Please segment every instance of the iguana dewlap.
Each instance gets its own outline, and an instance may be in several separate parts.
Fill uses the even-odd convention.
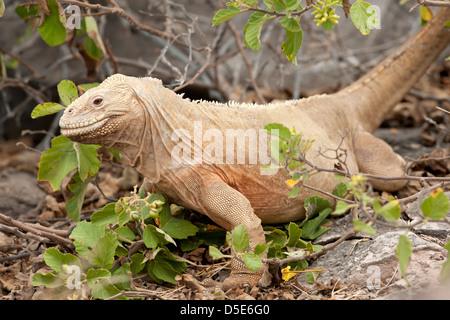
[[[261,149],[265,140],[259,130],[269,123],[279,123],[303,133],[304,139],[314,137],[315,141],[306,156],[318,167],[333,169],[337,161],[317,154],[324,148],[336,148],[345,134],[342,148],[347,150],[346,164],[352,173],[362,172],[376,175],[399,176],[404,175],[404,161],[388,145],[371,134],[379,125],[388,111],[404,96],[449,43],[450,31],[443,24],[450,19],[450,8],[446,8],[423,27],[421,31],[361,79],[338,93],[264,105],[230,104],[188,100],[164,87],[161,81],[153,78],[138,78],[117,74],[108,78],[99,86],[88,91],[67,107],[60,121],[61,133],[74,141],[89,144],[98,144],[120,150],[123,161],[136,168],[146,179],[146,190],[163,194],[170,201],[205,214],[218,224],[229,230],[244,223],[250,236],[250,247],[266,242],[261,223],[282,223],[304,218],[303,200],[315,193],[305,188],[294,201],[286,201],[290,188],[285,182],[289,177],[283,169],[273,174],[261,174],[261,157],[253,157],[258,151],[247,144],[243,147],[236,143],[230,148],[231,143],[226,138],[229,132],[250,137],[255,131],[262,140]],[[244,280],[255,284],[262,272],[251,272],[235,260],[231,276],[225,281],[232,287]],[[331,193],[336,183],[333,174],[322,172],[309,178],[306,184]],[[393,191],[400,189],[406,182],[373,180],[373,185],[378,189]],[[244,163],[237,158],[238,154],[246,154]],[[235,150],[234,161],[227,161],[226,155],[231,156]]]

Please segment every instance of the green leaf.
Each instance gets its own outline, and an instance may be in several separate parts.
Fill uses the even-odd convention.
[[[268,11],[274,11],[273,4],[273,0],[263,0],[264,5],[265,4],[267,12]]]
[[[392,222],[397,221],[401,214],[401,211],[398,200],[394,200],[389,202],[383,206],[381,206],[381,205],[378,198],[374,200],[373,205],[374,211],[379,214],[387,221],[388,221]]]
[[[331,31],[335,26],[337,24],[329,20],[327,20],[321,24],[322,28],[327,31]]]
[[[135,240],[136,236],[133,231],[129,228],[125,226],[121,226],[123,227],[119,227],[114,230],[118,235],[128,240],[133,241]],[[118,240],[120,241],[123,239],[119,237],[118,236]]]
[[[31,118],[36,119],[36,118],[44,116],[53,114],[65,109],[65,107],[59,103],[47,102],[46,103],[37,105],[33,110],[31,114]]]
[[[283,247],[286,245],[288,237],[286,234],[286,233],[279,229],[274,229],[273,231],[266,235],[266,241],[267,243],[272,242],[272,246],[273,245],[275,244],[281,246],[279,247]]]
[[[48,6],[50,10],[50,15],[44,17],[44,22],[39,26],[38,30],[41,35],[42,39],[50,46],[54,46],[62,44],[66,38],[66,30],[60,19],[59,6],[56,0],[48,0]],[[61,17],[65,17],[62,14]]]
[[[434,220],[438,220],[443,218],[449,213],[450,205],[449,199],[446,194],[439,187],[437,190],[431,192],[430,196],[422,202],[421,209],[425,216],[429,218]]]
[[[340,215],[346,213],[351,207],[350,205],[343,201],[339,200],[336,202],[336,206],[335,209],[333,213],[333,215]]]
[[[442,268],[440,273],[438,281],[442,284],[448,284],[450,281],[450,241],[448,241],[444,246],[444,247],[447,251],[447,260],[442,264]]]
[[[273,8],[274,8],[276,12],[282,12],[286,10],[286,4],[284,0],[273,0]]]
[[[332,193],[336,196],[342,198],[346,195],[348,188],[346,183],[340,182],[335,188]]]
[[[287,39],[286,41],[282,43],[282,50],[284,54],[293,65],[297,66],[297,60],[296,58],[299,51],[301,47],[303,38],[303,34],[302,30],[301,30],[297,32],[293,32],[286,29],[286,35]]]
[[[300,188],[299,187],[295,187],[289,192],[288,197],[289,199],[294,198],[296,198],[298,196]]]
[[[371,29],[375,28],[379,26],[379,18],[377,12],[371,8],[373,6],[369,3],[361,0],[358,0],[354,3],[353,3],[350,9],[350,13],[351,19],[356,27],[360,30],[361,34],[366,35],[370,33]]]
[[[119,268],[114,271],[111,280],[114,284],[115,286],[121,290],[125,290],[127,291],[132,290],[130,284],[131,276],[130,263],[123,263]]]
[[[327,200],[319,196],[310,196],[305,199],[304,203],[304,207],[310,215],[310,218],[314,216],[316,214],[321,212],[326,209],[332,208],[332,204]]]
[[[86,180],[88,175],[94,176],[98,171],[100,164],[96,150],[101,147],[96,145],[85,145],[73,142],[67,138],[62,136],[58,136],[52,139],[51,148],[44,152],[41,157],[39,165],[38,180],[43,181],[48,181],[53,189],[55,191],[59,190],[62,180],[73,170],[78,168],[81,180]]]
[[[223,254],[220,250],[213,246],[209,246],[209,255],[215,260],[223,258],[224,255]]]
[[[321,226],[330,222],[328,219],[326,219],[333,209],[327,208],[322,210],[316,218],[307,221],[303,224],[302,229],[302,239],[312,240],[317,238],[332,228],[326,227]]]
[[[212,26],[216,26],[228,20],[229,20],[238,14],[245,11],[246,10],[241,10],[237,7],[233,5],[228,5],[226,9],[219,10],[214,16],[212,20]]]
[[[16,14],[23,20],[27,23],[34,29],[35,27],[38,23],[40,19],[40,15],[41,7],[40,5],[34,5],[26,4],[28,5],[18,6],[15,9]]]
[[[79,84],[78,87],[79,88],[81,92],[85,92],[90,89],[99,86],[100,83],[98,82],[95,82],[91,83]]]
[[[243,253],[243,260],[248,269],[255,271],[259,270],[260,269],[262,265],[262,261],[259,255],[254,254],[253,252]]]
[[[407,266],[408,266],[410,258],[412,254],[412,245],[407,236],[403,235],[399,235],[399,241],[396,249],[397,257],[399,261],[399,265],[402,276],[405,278]]]
[[[270,15],[257,11],[252,14],[244,27],[244,42],[246,46],[255,51],[259,50],[261,46],[260,40],[260,36],[263,24],[266,22]]]
[[[74,142],[74,148],[76,155],[78,163],[78,169],[81,179],[84,180],[89,176],[95,176],[98,172],[100,165],[101,161],[100,161],[96,150],[102,147],[99,145],[88,145]]]
[[[118,222],[119,226],[122,226],[126,224],[132,219],[131,216],[130,211],[126,210],[122,210],[118,215]]]
[[[151,249],[155,249],[159,246],[162,246],[168,243],[173,243],[176,247],[176,244],[174,240],[166,233],[162,230],[153,225],[146,225],[148,226],[144,229],[143,236],[143,240],[146,247]]]
[[[296,32],[300,32],[301,30],[301,28],[298,21],[294,18],[283,17],[280,21],[280,23],[287,31]]]
[[[249,237],[248,235],[244,224],[241,224],[233,229],[231,232],[231,237],[233,246],[236,251],[240,252],[244,252],[247,248],[249,244]]]
[[[298,9],[301,8],[301,0],[286,0],[286,10],[289,11],[293,11]]]
[[[90,16],[86,16],[84,20],[85,29],[88,36],[84,40],[84,47],[88,55],[93,59],[98,60],[106,54],[106,50],[102,39],[99,33],[98,29],[97,24],[94,18]]]
[[[63,272],[62,267],[64,265],[75,265],[81,267],[81,263],[78,257],[75,256],[69,253],[65,254],[61,253],[57,248],[53,247],[51,247],[46,250],[44,254],[44,260],[47,265],[53,269],[56,273],[60,273]]]
[[[165,203],[160,213],[160,223],[161,229],[173,238],[178,239],[186,239],[190,236],[194,236],[198,232],[198,228],[189,221],[181,218],[172,216],[170,211],[170,207],[168,203]]]
[[[5,7],[4,0],[0,0],[0,18],[3,17],[5,9]]]
[[[47,151],[43,152],[39,165],[38,178],[39,181],[48,181],[53,189],[55,191],[59,190],[62,181],[67,175],[70,172],[78,167],[78,163],[74,148],[74,143],[66,137],[58,136],[52,139],[51,146]]]
[[[306,281],[311,284],[314,284],[318,276],[320,275],[321,271],[311,271],[313,272],[308,272],[305,276]]]
[[[102,209],[93,213],[91,217],[91,221],[93,225],[99,226],[103,226],[107,224],[111,224],[119,222],[118,221],[118,216],[115,211],[115,203],[110,203],[106,205],[105,205]]]
[[[155,281],[160,282],[168,282],[174,284],[178,283],[175,279],[176,276],[183,273],[187,269],[187,264],[184,262],[176,260],[174,256],[166,249],[160,249],[156,254],[152,260],[148,262],[147,270],[149,274]]]
[[[109,278],[104,278],[106,279],[98,279],[98,280],[94,285],[91,292],[92,297],[103,300],[113,296],[116,295],[121,292],[110,280]],[[116,300],[124,300],[128,299],[124,296],[119,296],[121,297],[116,298]]]
[[[56,288],[60,287],[64,285],[64,280],[60,277],[56,275],[53,273],[48,273],[44,274],[40,273],[35,273],[32,279],[32,285],[35,286],[43,285],[48,288]]]
[[[268,134],[276,136],[281,138],[287,141],[289,141],[291,137],[291,133],[289,129],[283,125],[279,123],[271,123],[264,126],[264,128]]]
[[[87,179],[83,181],[79,177],[78,171],[72,178],[77,182],[68,185],[69,190],[75,194],[66,202],[66,208],[67,214],[71,219],[73,221],[79,221],[80,214],[84,200],[86,191],[89,184],[93,179],[93,177]]]
[[[116,235],[110,232],[107,232],[104,237],[98,240],[98,241],[89,254],[88,258],[91,264],[96,267],[101,268],[107,269],[111,269],[114,260],[114,256],[116,248],[118,244]]]
[[[255,247],[254,252],[256,255],[261,256],[268,248],[268,244],[266,244],[260,243],[262,244],[257,244]]]
[[[135,253],[130,257],[131,261],[130,266],[130,271],[135,275],[139,273],[139,272],[143,270],[146,264],[147,258],[141,253]]]
[[[69,237],[70,238],[75,240],[74,244],[76,249],[77,253],[81,255],[86,255],[90,252],[89,248],[93,248],[101,238],[103,238],[105,234],[105,229],[103,225],[95,225],[92,223],[85,221],[77,223],[77,225],[73,230]]]
[[[68,106],[74,101],[78,98],[78,90],[76,86],[72,81],[68,80],[62,80],[57,86],[58,93],[61,100],[65,106]]]
[[[86,277],[88,286],[92,288],[100,279],[107,279],[111,277],[111,274],[109,270],[103,269],[98,269],[90,268],[87,272]]]
[[[296,223],[290,222],[290,223],[288,227],[289,238],[287,243],[286,246],[291,247],[295,247],[297,243],[302,235],[302,231]]]
[[[376,234],[376,232],[372,227],[357,219],[353,219],[354,229],[358,231],[362,231],[372,235]]]

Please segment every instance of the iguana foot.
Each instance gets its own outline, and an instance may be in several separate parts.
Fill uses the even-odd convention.
[[[247,287],[250,289],[256,285],[262,276],[258,273],[259,274],[237,274],[231,275],[222,282],[217,281],[210,278],[205,279],[202,283],[205,287],[218,287],[224,292],[230,289],[235,289],[241,287],[245,288]]]

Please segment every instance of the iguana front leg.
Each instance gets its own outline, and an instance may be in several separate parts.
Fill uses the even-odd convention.
[[[249,201],[245,196],[222,181],[214,181],[205,185],[200,194],[201,205],[204,209],[204,213],[219,225],[230,231],[241,224],[245,225],[249,238],[249,242],[250,249],[254,249],[255,246],[260,243],[265,243],[265,238],[260,219],[256,216],[252,207]],[[257,271],[250,271],[240,260],[234,259],[231,262],[231,275],[221,285],[224,290],[230,288],[239,286],[241,283],[246,282],[250,285],[255,285],[259,280],[263,273],[264,267]]]

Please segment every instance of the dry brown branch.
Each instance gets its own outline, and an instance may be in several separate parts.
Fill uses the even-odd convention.
[[[449,7],[450,5],[450,1],[446,0],[442,1],[426,0],[417,0],[417,2],[419,5],[428,6],[445,7]]]
[[[205,59],[205,63],[202,65],[191,79],[183,84],[173,89],[175,92],[193,83],[206,69],[209,65],[211,56],[211,51],[209,47],[207,47],[207,55]]]
[[[167,34],[166,32],[153,28],[144,24],[140,23],[133,17],[122,8],[113,0],[108,0],[108,3],[112,5],[112,7],[104,6],[100,4],[91,4],[76,0],[58,0],[58,2],[62,2],[71,4],[90,9],[101,10],[101,11],[95,15],[106,14],[112,14],[117,15],[129,21],[136,29],[144,31],[152,35],[165,39],[169,39],[182,46],[186,47],[189,45],[182,42],[177,39],[175,35],[171,34]],[[201,48],[193,47],[193,50],[198,51],[203,51],[207,48]]]
[[[0,223],[1,231],[12,233],[20,237],[27,238],[31,238],[38,241],[43,242],[49,242],[48,240],[65,246],[73,249],[73,241],[67,238],[69,232],[61,230],[57,230],[39,225],[27,223],[19,221],[0,213]]]
[[[283,259],[274,258],[272,259],[263,259],[264,262],[269,262],[277,264],[281,266],[286,264],[290,262],[313,259],[317,258],[327,252],[332,250],[344,241],[351,237],[357,233],[357,231],[353,229],[343,235],[337,240],[322,247],[322,249],[309,255],[307,255],[300,257],[290,257]]]

